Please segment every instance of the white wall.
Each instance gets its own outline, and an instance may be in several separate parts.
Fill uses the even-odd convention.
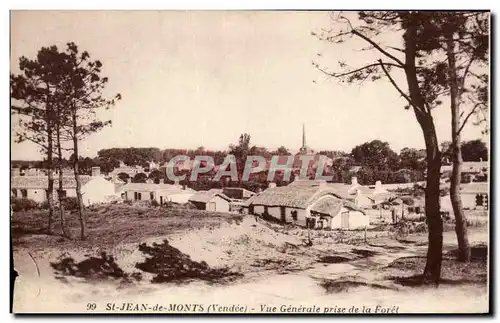
[[[42,203],[46,201],[47,199],[46,189],[26,189],[27,194],[26,198],[33,200],[38,203]],[[76,189],[66,189],[66,196],[69,197],[76,197]],[[53,193],[53,197],[56,201],[58,197],[57,192],[57,187],[55,187]],[[17,198],[22,198],[22,194],[21,189],[17,189]],[[13,194],[11,191],[11,196],[13,196]]]
[[[83,203],[87,206],[93,204],[104,203],[108,201],[110,196],[116,196],[114,183],[108,181],[102,177],[95,177],[82,186],[82,195]],[[75,194],[76,197],[76,191]]]
[[[308,214],[307,210],[297,208],[285,207],[285,221],[288,223],[295,223],[302,226],[306,226],[306,214]],[[277,220],[281,220],[281,207],[269,206],[267,209],[268,214]],[[259,215],[264,215],[265,207],[261,205],[254,205],[254,214]],[[293,220],[292,214],[293,210],[297,212],[297,220]]]
[[[156,193],[158,193],[156,197],[157,201],[160,202],[160,196],[163,196],[163,202],[169,201],[171,202],[183,204],[188,202],[189,198],[191,198],[194,194],[195,193],[188,192],[174,193],[174,194],[166,192],[159,191]]]
[[[45,202],[47,198],[46,194],[46,191],[43,189],[27,189],[27,198],[30,199],[31,199],[39,203]],[[18,190],[17,195],[18,197],[22,197],[21,190]]]
[[[348,208],[342,208],[336,216],[332,218],[331,223],[331,229],[338,229],[351,230],[360,229],[364,228],[369,225],[369,216],[365,215],[361,212],[347,209]],[[349,212],[349,221],[348,219],[349,227],[347,228],[342,228],[342,218],[341,214],[344,212]]]
[[[141,194],[140,201],[151,201],[151,199],[150,195],[151,191],[145,190],[127,190],[125,195],[125,198],[126,200],[135,201],[135,194],[133,193],[139,193]],[[153,191],[153,199],[156,199],[156,192]]]
[[[373,201],[367,197],[367,196],[362,193],[360,193],[356,198],[355,203],[358,207],[363,208],[371,208],[373,204]]]
[[[210,199],[207,203],[206,206],[206,210],[209,210],[214,211],[209,208],[209,204],[210,202],[214,202],[216,203],[215,210],[217,212],[229,212],[229,201],[226,200],[217,195],[216,195]]]
[[[476,193],[462,193],[461,195],[461,199],[463,208],[470,209],[484,209],[484,207],[476,205]],[[453,212],[453,209],[451,203],[450,197],[451,196],[447,195],[440,198],[440,203],[441,209],[449,212]]]

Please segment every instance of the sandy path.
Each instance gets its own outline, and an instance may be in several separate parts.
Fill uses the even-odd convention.
[[[57,257],[57,251],[48,250],[41,254],[29,255],[26,250],[18,250],[14,253],[16,268],[21,276],[16,283],[14,299],[14,312],[87,312],[87,303],[95,303],[97,308],[91,312],[105,312],[108,304],[134,303],[159,304],[169,308],[170,304],[202,304],[204,313],[208,310],[208,304],[245,305],[248,312],[261,313],[261,305],[284,306],[315,305],[323,310],[327,308],[343,307],[348,309],[354,306],[360,311],[370,309],[373,313],[379,305],[388,308],[396,308],[399,313],[425,312],[430,313],[443,312],[447,313],[484,312],[488,311],[488,296],[486,287],[477,285],[443,286],[437,289],[400,287],[396,290],[383,290],[366,287],[358,287],[339,293],[329,294],[319,285],[318,280],[325,278],[332,279],[347,275],[369,280],[377,276],[377,267],[386,265],[398,257],[420,254],[426,251],[426,246],[408,246],[406,250],[400,252],[386,253],[348,263],[318,264],[311,269],[282,275],[267,272],[255,273],[228,285],[211,285],[201,282],[195,282],[183,285],[161,284],[151,284],[147,281],[143,281],[134,286],[118,289],[116,285],[109,283],[89,284],[73,279],[70,284],[65,284],[55,279],[48,260]],[[240,239],[243,232],[252,236],[258,236],[262,243],[278,243],[283,241],[278,235],[262,235],[262,228],[249,222],[239,227],[228,226],[217,232],[206,233],[198,230],[187,235],[175,235],[168,237],[172,244],[197,260],[205,259],[212,264],[228,263],[240,261],[225,252],[231,245],[231,239]],[[123,246],[120,252],[128,257],[120,262],[126,267],[137,261],[143,256],[133,246]],[[471,243],[483,242],[487,241],[487,233],[472,232],[470,236]],[[456,244],[454,233],[446,232],[444,238],[446,248],[451,248]],[[208,242],[219,239],[224,231],[222,248]],[[294,237],[286,237],[287,240],[294,242]],[[162,241],[161,237],[153,240]]]

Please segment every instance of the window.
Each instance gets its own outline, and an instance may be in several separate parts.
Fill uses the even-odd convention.
[[[134,192],[134,200],[138,200],[138,193],[136,192]]]
[[[297,212],[298,214],[297,210],[293,210],[291,213],[292,217],[292,220],[297,221],[298,217]]]
[[[150,192],[150,200],[153,200],[154,198],[154,192]]]
[[[15,197],[17,197],[17,189],[12,189],[12,195]]]
[[[26,198],[28,197],[27,190],[25,189],[21,189],[21,194],[22,198]]]
[[[477,194],[475,198],[476,201],[475,201],[476,206],[483,206],[484,198],[482,194]]]
[[[66,197],[67,195],[67,191],[66,190],[62,190],[61,195],[62,197]]]
[[[141,200],[142,198],[142,193],[137,193],[138,198],[136,199]]]

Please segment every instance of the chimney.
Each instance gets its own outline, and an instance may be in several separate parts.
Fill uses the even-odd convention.
[[[380,191],[378,190],[382,190],[382,184],[380,180],[378,181],[376,181],[375,186],[375,190]]]
[[[174,180],[174,185],[178,186],[179,184],[179,180],[177,179]]]
[[[130,176],[127,180],[127,183],[132,183],[132,179]]]
[[[352,177],[351,182],[352,185],[355,186],[353,185],[358,185],[357,177]]]
[[[480,158],[480,162],[483,162],[483,158]]]
[[[273,182],[268,184],[268,188],[275,188],[277,186],[276,183]]]
[[[101,175],[100,168],[99,166],[95,166],[97,167],[92,167],[91,170],[92,177],[97,177]]]

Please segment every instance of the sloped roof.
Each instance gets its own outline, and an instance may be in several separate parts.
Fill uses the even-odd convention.
[[[256,193],[251,191],[244,188],[236,187],[226,187],[222,190],[225,191],[239,191],[251,194],[252,195],[256,194]]]
[[[395,197],[395,194],[394,194],[387,192],[381,192],[379,193],[374,193],[367,196],[368,198],[376,203],[378,203],[389,200]]]
[[[461,184],[460,191],[462,193],[466,193],[464,194],[471,193],[488,193],[489,189],[489,183],[487,182],[475,182],[471,183]]]
[[[224,199],[228,201],[231,201],[231,199],[222,193],[222,189],[211,189],[207,191],[199,191],[189,198],[189,201],[193,202],[206,203],[215,196],[219,196]]]
[[[467,172],[472,173],[479,173],[483,171],[487,171],[489,167],[489,162],[487,161],[472,161],[470,162],[462,162],[461,167],[462,172],[467,173]],[[452,164],[448,165],[442,165],[441,168],[441,172],[451,172],[453,168]]]
[[[311,209],[311,211],[329,215],[334,216],[338,214],[342,207],[361,212],[364,214],[367,214],[363,210],[358,207],[353,203],[349,201],[332,196],[329,198],[323,198],[318,201]]]
[[[160,183],[161,184],[149,183],[126,183],[122,188],[123,191],[155,191],[162,190],[162,191],[166,190],[174,192],[193,192],[195,191],[190,188],[186,187],[186,190],[181,187],[177,185]]]
[[[322,186],[289,185],[279,187],[269,188],[253,198],[251,204],[256,205],[279,206],[284,206],[305,209],[320,197],[329,194],[341,198],[334,189],[328,187]]]
[[[12,188],[21,189],[48,189],[48,176],[13,176],[11,179],[11,184]],[[63,188],[68,189],[76,188],[76,181],[74,176],[63,176]],[[80,175],[80,179],[81,185],[84,185],[92,179],[92,177],[88,175]],[[54,187],[57,187],[58,183],[58,176],[54,176]]]
[[[248,199],[244,201],[243,202],[244,206],[248,207],[248,206],[252,204],[253,202],[257,197],[260,193],[257,193]]]
[[[487,161],[482,161],[476,162],[478,161],[474,162],[463,162],[461,166],[462,172],[478,172],[487,171],[489,166],[489,162]]]

